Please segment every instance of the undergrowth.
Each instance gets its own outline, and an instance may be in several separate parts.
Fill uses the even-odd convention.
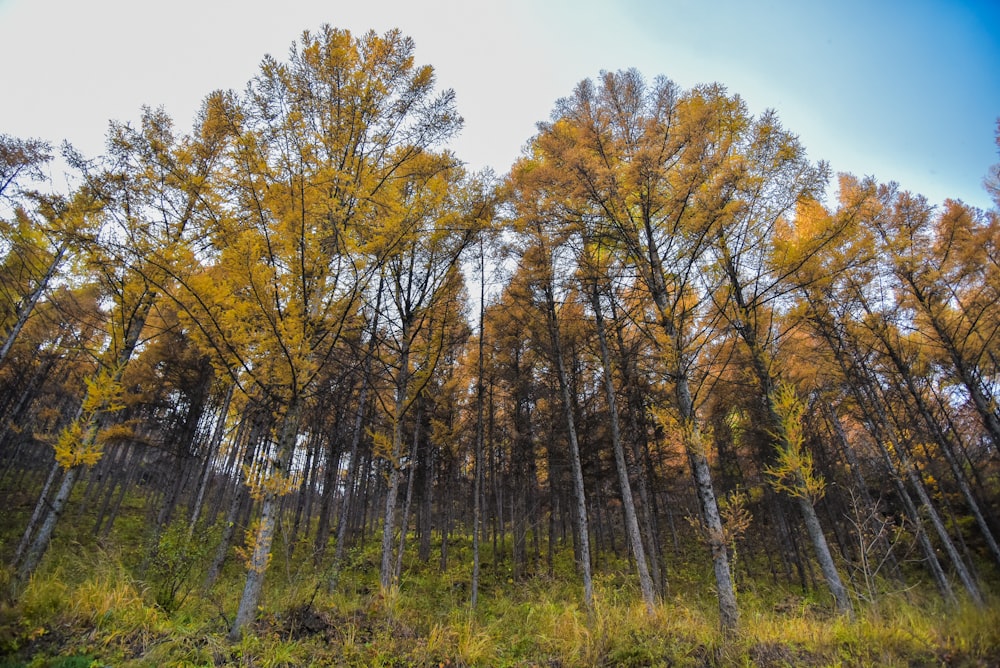
[[[479,607],[469,609],[469,546],[458,540],[452,545],[450,566],[442,572],[436,560],[423,565],[413,554],[398,586],[381,592],[377,577],[377,545],[352,549],[339,572],[336,589],[328,590],[328,573],[311,567],[308,550],[280,551],[269,572],[260,615],[238,644],[225,639],[242,585],[241,566],[232,559],[211,591],[201,590],[200,580],[211,551],[190,551],[171,534],[161,544],[166,567],[139,563],[136,556],[111,544],[64,544],[55,548],[15,602],[0,603],[0,666],[43,668],[74,666],[626,666],[819,666],[1000,665],[1000,604],[994,596],[984,610],[965,602],[956,608],[912,590],[886,594],[873,604],[860,605],[855,620],[835,615],[826,600],[758,582],[740,592],[740,630],[729,636],[721,635],[713,596],[695,562],[676,565],[667,593],[648,614],[626,564],[607,559],[595,579],[594,608],[586,610],[570,557],[539,568],[528,578],[515,582],[505,564],[484,558]]]

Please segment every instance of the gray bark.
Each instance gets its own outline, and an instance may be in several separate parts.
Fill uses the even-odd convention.
[[[409,352],[408,348],[409,332],[405,325],[400,339],[405,343],[399,360],[400,370],[396,382],[396,392],[393,415],[392,449],[389,463],[390,471],[384,507],[384,518],[381,547],[382,553],[380,571],[380,583],[383,590],[388,590],[397,581],[393,576],[393,537],[395,530],[396,507],[401,473],[400,464],[403,442],[403,419],[406,406],[407,391],[409,384]]]
[[[0,366],[4,362],[20,332],[27,321],[55,273],[68,247],[67,243],[63,242],[59,247],[55,256],[38,284],[29,297],[26,303],[16,309],[17,319],[8,333],[4,342],[0,348]]]
[[[57,523],[64,511],[82,467],[77,466],[66,469],[57,493],[49,507],[49,511],[44,521],[26,553],[14,581],[14,589],[17,593],[22,586],[28,582],[38,566],[47,549],[52,537]]]
[[[703,440],[698,425],[689,383],[685,346],[681,339],[681,334],[672,317],[676,309],[671,307],[664,277],[664,266],[658,253],[651,225],[647,220],[645,227],[648,266],[646,270],[649,287],[660,318],[660,325],[672,349],[668,351],[669,362],[667,371],[675,382],[675,398],[685,446],[695,483],[703,520],[706,526],[715,576],[720,615],[720,625],[726,634],[735,632],[738,626],[738,611],[725,535]]]
[[[568,376],[565,366],[551,278],[552,274],[551,263],[546,268],[543,287],[546,300],[546,313],[551,345],[551,357],[556,369],[570,445],[570,461],[575,495],[576,509],[575,517],[579,536],[579,555],[584,587],[584,602],[588,609],[593,609],[593,583],[592,579],[588,515],[579,446]]]
[[[473,505],[473,560],[470,603],[473,610],[477,606],[480,575],[480,541],[482,521],[483,464],[484,440],[484,329],[485,299],[484,251],[481,237],[479,241],[480,261],[479,265],[480,277],[479,329],[476,396],[477,406],[476,438],[474,458]],[[443,572],[446,562],[446,531],[442,529],[442,546],[441,567]]]
[[[591,303],[594,311],[603,371],[604,388],[608,405],[612,443],[625,516],[628,540],[635,559],[642,594],[648,613],[653,614],[655,599],[654,586],[649,570],[635,508],[621,437],[615,391],[611,368],[611,358],[608,347],[603,315],[597,287],[595,283],[591,288]]]
[[[230,641],[235,642],[241,638],[244,626],[255,618],[270,557],[271,548],[281,506],[282,496],[272,489],[268,489],[264,494],[260,521],[243,591],[237,612],[228,636]],[[289,406],[283,419],[276,454],[274,458],[272,475],[288,475],[297,437],[300,407],[294,399]]]
[[[231,383],[228,389],[209,443],[207,445],[197,493],[192,505],[191,516],[189,521],[188,538],[192,536],[199,520],[204,501],[205,494],[212,471],[212,464],[220,446],[225,430],[225,425],[231,401],[236,385]]]

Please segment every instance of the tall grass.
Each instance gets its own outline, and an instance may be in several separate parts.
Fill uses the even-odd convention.
[[[224,639],[245,575],[237,562],[230,565],[211,592],[196,590],[164,607],[154,569],[142,570],[134,553],[116,548],[112,540],[103,546],[65,544],[54,550],[15,604],[0,608],[0,665],[55,665],[59,658],[92,657],[101,665],[130,666],[408,666],[673,666],[1000,665],[1000,602],[992,597],[986,610],[969,605],[949,607],[934,596],[912,591],[885,595],[873,604],[860,605],[855,620],[834,615],[825,600],[761,582],[747,582],[740,592],[741,625],[737,634],[723,638],[709,581],[696,562],[674,564],[669,594],[648,615],[627,564],[605,558],[595,581],[594,608],[586,609],[571,558],[561,554],[551,571],[539,569],[535,576],[514,582],[504,563],[485,563],[478,608],[470,609],[467,544],[455,543],[449,568],[441,573],[435,560],[424,565],[410,555],[399,585],[383,592],[378,586],[377,545],[355,547],[342,566],[336,590],[328,591],[326,573],[311,566],[309,550],[277,551],[257,621],[237,644]]]

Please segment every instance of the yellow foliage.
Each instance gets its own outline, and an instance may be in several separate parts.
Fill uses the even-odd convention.
[[[118,441],[126,441],[135,438],[136,434],[131,424],[125,423],[116,423],[101,430],[98,436],[98,441],[102,444],[112,443]]]
[[[86,430],[81,422],[77,420],[67,427],[60,435],[54,447],[56,461],[64,469],[69,469],[81,465],[86,466],[95,464],[101,457],[103,452],[95,437],[96,427],[90,424]]]
[[[244,536],[244,545],[235,547],[235,551],[238,558],[243,561],[248,571],[255,571],[259,573],[265,573],[270,564],[272,556],[269,550],[265,557],[257,564],[257,555],[256,548],[261,536],[268,529],[269,523],[259,518],[251,524],[247,529]]]
[[[778,455],[776,463],[766,469],[774,489],[794,497],[805,497],[815,501],[823,496],[825,484],[823,478],[815,473],[812,455],[804,446],[803,417],[805,407],[791,384],[782,383],[771,396],[772,405],[780,420],[779,433],[774,434],[778,442]]]
[[[120,382],[120,372],[107,369],[103,369],[94,376],[85,380],[87,389],[87,394],[82,406],[82,412],[86,414],[95,414],[99,412],[112,412],[120,410],[125,407],[122,401],[123,389]]]
[[[265,478],[255,489],[255,498],[263,498],[264,495],[283,496],[288,494],[295,488],[294,480],[292,476],[274,472]]]
[[[392,461],[396,463],[393,456],[393,445],[392,440],[389,435],[379,431],[371,432],[373,443],[373,454],[378,457]]]

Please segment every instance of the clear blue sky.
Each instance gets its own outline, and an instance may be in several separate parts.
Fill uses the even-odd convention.
[[[556,99],[570,93],[576,82],[604,71],[635,66],[649,78],[663,73],[685,87],[716,80],[745,98],[754,112],[774,107],[787,128],[799,135],[812,158],[828,160],[834,170],[893,180],[937,203],[950,196],[984,208],[992,204],[980,184],[990,164],[1000,161],[994,141],[995,122],[1000,113],[1000,0],[839,0],[835,2],[780,0],[500,0],[484,3],[467,0],[343,0],[267,2],[259,0],[0,0],[0,132],[72,143],[91,156],[101,150],[108,119],[137,119],[141,105],[164,106],[185,131],[204,95],[216,88],[243,88],[266,52],[282,59],[301,32],[326,22],[358,32],[398,27],[416,40],[418,61],[435,66],[440,86],[455,89],[466,126],[454,150],[474,168],[488,165],[503,174],[542,120],[547,119]]]

